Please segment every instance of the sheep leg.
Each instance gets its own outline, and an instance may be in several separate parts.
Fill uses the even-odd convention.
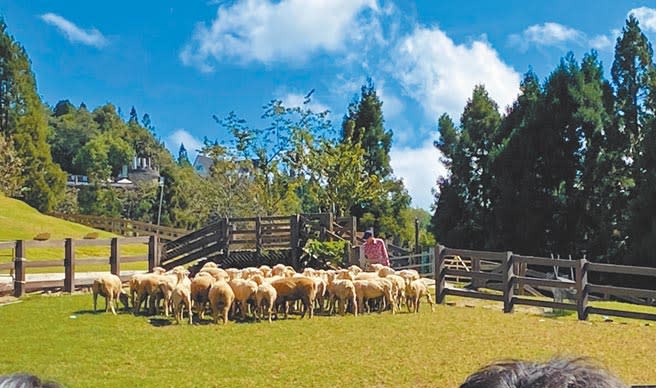
[[[115,298],[114,300],[113,296],[110,296],[106,297],[106,304],[109,303],[109,305],[114,316],[115,314],[116,316],[116,312],[114,307],[115,303]]]
[[[97,292],[93,292],[93,300],[94,310],[94,314],[97,310],[97,296],[98,296]]]
[[[354,316],[358,317],[358,304],[355,295],[353,295],[351,299],[352,306],[353,308]]]
[[[426,298],[428,302],[431,307],[431,311],[434,312],[434,304],[432,298],[430,294],[430,292],[429,291],[426,295]]]
[[[191,302],[190,298],[186,298],[188,299],[186,300],[189,317],[189,323],[190,325],[193,324],[193,320],[192,318],[193,316],[191,306]]]

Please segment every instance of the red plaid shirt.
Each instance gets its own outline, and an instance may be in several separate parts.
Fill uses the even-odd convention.
[[[388,266],[390,265],[388,253],[386,247],[385,241],[379,238],[373,238],[366,241],[363,245],[364,249],[363,249],[365,257],[373,264],[376,263]]]

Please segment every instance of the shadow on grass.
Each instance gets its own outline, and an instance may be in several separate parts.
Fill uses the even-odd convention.
[[[576,314],[576,312],[574,311],[559,309],[554,309],[551,311],[545,311],[542,315],[546,318],[552,318],[552,319],[571,316]]]
[[[99,307],[99,309],[95,311],[91,309],[87,310],[82,310],[74,311],[73,314],[76,315],[87,315],[108,314],[112,315],[111,311],[106,312],[104,308],[100,309]],[[132,312],[128,310],[121,309],[117,309],[116,311],[118,315],[123,314],[132,314]]]
[[[154,318],[150,318],[149,321],[150,324],[155,327],[163,327],[171,325],[173,322],[168,318],[160,318],[156,317]]]

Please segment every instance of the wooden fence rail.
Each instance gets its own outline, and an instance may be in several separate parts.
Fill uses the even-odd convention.
[[[446,296],[450,295],[498,301],[503,302],[503,308],[506,313],[512,312],[515,305],[524,305],[576,311],[579,320],[586,320],[590,313],[649,320],[656,320],[656,308],[653,313],[629,311],[597,307],[589,305],[590,294],[609,296],[621,296],[656,299],[656,290],[598,284],[593,284],[589,279],[589,273],[596,272],[610,274],[638,275],[656,278],[656,268],[639,267],[594,263],[589,262],[585,259],[567,260],[517,255],[510,252],[493,252],[453,249],[438,245],[436,249],[434,278],[436,283],[436,298],[438,303],[444,303]],[[533,287],[552,291],[563,290],[572,296],[570,303],[559,300],[548,300],[525,297],[522,293],[525,287]],[[552,279],[527,276],[528,265],[543,267],[563,267],[573,269],[574,279],[561,278],[556,271]],[[470,258],[472,267],[468,270],[450,268],[447,264],[450,257]],[[453,276],[471,279],[470,289],[447,287],[446,279]],[[500,286],[501,293],[491,293],[479,291],[486,282],[492,282]],[[498,263],[498,265],[481,269],[481,262],[490,263]]]
[[[21,240],[9,243],[3,242],[1,247],[6,248],[11,244],[14,251],[13,262],[0,264],[0,270],[13,269],[13,296],[22,297],[26,292],[50,288],[61,287],[64,292],[73,292],[77,286],[87,286],[91,284],[76,283],[76,267],[86,265],[107,264],[111,273],[121,277],[121,263],[147,262],[149,271],[159,264],[159,257],[158,252],[159,242],[157,236],[144,236],[146,237],[116,238],[104,240],[78,240],[68,239],[57,241],[38,242]],[[63,267],[64,275],[64,280],[47,280],[26,282],[26,271],[31,268],[45,268],[47,267]],[[28,259],[28,248],[64,248],[64,258],[62,259],[32,261]],[[80,246],[110,247],[110,256],[105,258],[76,259],[75,248]],[[121,256],[120,247],[127,244],[140,244],[148,244],[148,254],[140,256]],[[122,280],[128,280],[125,275]]]
[[[52,213],[51,215],[55,217],[78,223],[124,236],[143,236],[158,235],[160,239],[167,240],[173,240],[190,232],[186,229],[174,228],[156,225],[145,222],[124,219],[113,217],[96,216],[86,215],[76,215],[60,213]]]

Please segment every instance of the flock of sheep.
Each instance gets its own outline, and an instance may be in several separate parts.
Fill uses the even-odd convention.
[[[130,298],[134,314],[138,314],[142,306],[151,314],[159,314],[160,304],[167,318],[172,311],[177,323],[181,322],[186,311],[190,325],[194,312],[202,320],[208,307],[216,324],[220,318],[225,325],[229,317],[245,319],[250,315],[258,321],[266,317],[270,323],[281,311],[287,319],[291,302],[299,301],[302,308],[302,319],[306,314],[311,319],[315,309],[333,315],[337,301],[339,312],[343,316],[348,308],[356,316],[366,310],[370,312],[372,304],[377,306],[379,312],[388,309],[394,314],[405,303],[409,312],[419,312],[420,298],[425,297],[433,310],[433,302],[426,284],[415,270],[396,270],[375,263],[368,272],[356,266],[338,270],[317,270],[309,268],[298,274],[292,267],[283,265],[252,267],[241,269],[230,268],[226,269],[218,268],[215,263],[207,262],[193,278],[189,278],[189,271],[183,267],[176,267],[169,271],[157,266],[152,272],[134,275],[129,282],[129,294],[124,290],[120,277],[107,273],[95,280],[92,287],[94,310],[96,312],[98,295],[105,297],[106,310],[115,314],[120,300],[128,310]]]

